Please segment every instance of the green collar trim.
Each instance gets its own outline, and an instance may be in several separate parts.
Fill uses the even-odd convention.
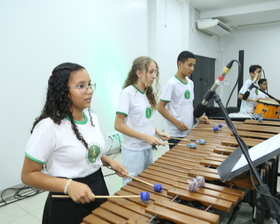
[[[188,84],[188,80],[187,82],[184,82],[181,80],[175,75],[174,74],[175,78],[176,78],[182,83],[186,85]]]
[[[87,123],[88,119],[84,112],[83,111],[84,119],[83,121],[78,121],[74,120],[75,125],[76,124],[78,124],[82,125]],[[70,119],[67,115],[65,118],[70,121]]]
[[[140,90],[133,84],[131,85],[138,90],[141,94],[145,94],[146,93]]]

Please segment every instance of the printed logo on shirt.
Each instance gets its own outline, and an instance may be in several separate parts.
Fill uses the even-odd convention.
[[[93,163],[97,162],[96,161],[96,158],[99,156],[100,152],[101,151],[99,146],[94,144],[90,145],[87,155],[87,158],[88,162]]]
[[[259,93],[258,89],[255,89],[255,94],[258,95],[258,91]]]
[[[184,96],[186,99],[190,99],[190,92],[191,91],[187,90],[184,95]]]
[[[151,108],[147,107],[149,108],[146,108],[146,118],[150,119],[152,114],[152,112]]]

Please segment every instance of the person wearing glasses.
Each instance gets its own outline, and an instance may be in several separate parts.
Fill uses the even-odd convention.
[[[244,101],[243,96],[246,92],[252,83],[257,84],[257,81],[261,78],[262,74],[262,67],[259,65],[251,65],[249,69],[249,71],[250,79],[247,79],[244,83],[240,90],[238,95],[238,99],[241,99],[240,113],[254,113],[255,108],[259,99],[265,99],[266,97],[266,95],[257,89],[256,88],[252,88],[250,91],[249,97],[245,100]]]
[[[135,59],[126,79],[123,86],[123,89],[120,96],[117,108],[115,120],[115,129],[123,134],[122,154],[123,164],[127,169],[130,176],[136,176],[153,163],[152,147],[156,145],[163,145],[162,141],[155,136],[156,135],[163,140],[169,139],[169,135],[159,130],[155,127],[154,114],[156,110],[156,102],[157,92],[154,92],[152,85],[155,80],[157,88],[159,76],[158,66],[155,61],[148,57],[143,56]],[[132,178],[127,178],[123,180],[123,185],[127,184]]]
[[[96,208],[106,199],[95,199],[95,195],[109,195],[100,166],[111,166],[119,176],[125,177],[127,171],[124,166],[105,155],[105,142],[99,126],[97,116],[91,112],[90,108],[92,95],[95,90],[96,84],[91,82],[91,78],[85,68],[77,64],[71,63],[63,63],[54,68],[48,82],[46,101],[40,116],[36,118],[31,131],[31,135],[27,144],[21,178],[24,183],[37,189],[50,191],[46,201],[43,214],[43,224],[56,224],[61,223],[74,224],[81,223],[84,217],[88,215]],[[71,198],[56,198],[52,195],[66,194]]]

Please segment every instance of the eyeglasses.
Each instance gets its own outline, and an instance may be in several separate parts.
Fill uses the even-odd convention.
[[[96,88],[96,83],[92,83],[94,84],[81,84],[76,87],[68,87],[71,88],[75,88],[79,89],[80,93],[83,94],[87,93],[89,88],[94,92]]]

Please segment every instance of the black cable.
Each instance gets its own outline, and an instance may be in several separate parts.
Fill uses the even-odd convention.
[[[8,188],[3,191],[2,191],[0,199],[0,207],[2,207],[4,206],[20,200],[37,195],[38,194],[44,192],[43,190],[36,189],[31,187],[27,185],[22,186],[24,187],[18,188]],[[5,193],[6,192],[11,190],[16,192],[10,196],[5,197],[4,195]]]
[[[110,135],[109,137],[111,140],[111,145],[107,153],[106,152],[106,156],[107,156],[111,155],[109,154],[112,148],[113,144],[113,139]]]

